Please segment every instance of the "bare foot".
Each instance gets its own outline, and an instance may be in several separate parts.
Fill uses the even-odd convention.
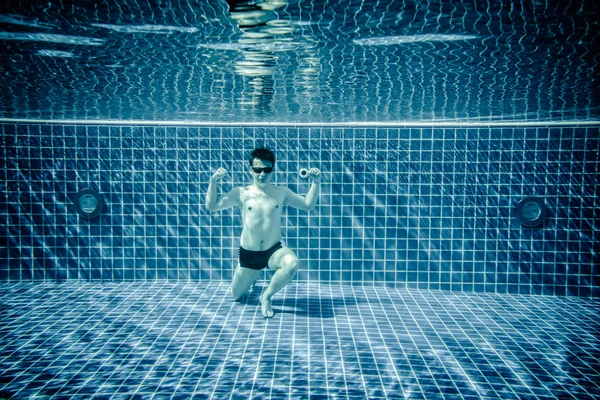
[[[265,318],[269,318],[273,317],[274,313],[271,306],[271,300],[268,300],[261,295],[259,298],[261,305],[261,309],[262,313]]]

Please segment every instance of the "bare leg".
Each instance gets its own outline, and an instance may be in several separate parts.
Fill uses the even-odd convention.
[[[261,303],[261,310],[264,317],[269,318],[274,315],[271,304],[271,300],[273,296],[290,282],[296,274],[298,261],[294,253],[289,248],[284,248],[277,251],[269,262],[269,267],[276,270],[268,286],[262,294],[259,299]]]
[[[231,286],[231,293],[234,300],[237,300],[243,296],[250,288],[260,273],[260,270],[255,270],[247,268],[242,267],[238,264],[235,270]]]

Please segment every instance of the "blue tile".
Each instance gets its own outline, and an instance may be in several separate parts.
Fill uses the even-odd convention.
[[[63,209],[65,186],[70,194],[90,180],[101,181],[98,187],[110,194],[106,212],[100,219],[104,227],[80,231],[74,245],[83,249],[93,246],[95,236],[102,235],[123,254],[123,232],[136,236],[149,234],[147,230],[132,229],[143,211],[145,226],[177,228],[180,236],[187,236],[190,226],[225,225],[211,234],[236,240],[237,215],[196,219],[195,209],[202,200],[202,184],[210,175],[211,157],[228,163],[241,158],[257,141],[247,135],[276,137],[290,146],[293,139],[300,145],[285,153],[289,160],[301,160],[305,152],[330,170],[330,186],[323,189],[322,204],[334,204],[336,208],[317,208],[310,216],[321,212],[334,217],[319,221],[335,228],[312,233],[306,226],[303,212],[290,211],[289,217],[300,216],[293,240],[305,247],[310,243],[309,258],[332,257],[329,247],[342,245],[330,243],[329,237],[352,238],[361,235],[380,236],[383,231],[372,233],[368,227],[385,227],[386,241],[350,241],[343,244],[355,249],[354,264],[358,270],[360,257],[364,257],[364,266],[374,266],[379,249],[386,250],[386,258],[406,262],[405,241],[412,231],[424,235],[418,246],[411,243],[408,261],[425,259],[440,236],[447,240],[447,253],[437,253],[449,263],[450,271],[461,271],[470,257],[479,260],[534,262],[529,273],[540,274],[544,263],[591,265],[590,241],[583,241],[578,234],[582,222],[595,216],[594,201],[580,196],[568,188],[581,187],[593,196],[597,159],[593,156],[598,147],[597,128],[457,129],[317,128],[195,128],[111,126],[52,126],[3,124],[2,137],[6,157],[19,157],[19,173],[9,167],[4,169],[8,187],[18,188],[21,198],[8,194],[5,201],[19,229],[15,231],[3,224],[5,235],[17,245],[16,257],[38,257],[26,251],[34,235],[49,247],[61,246],[54,231],[45,228],[54,224],[76,226],[83,222],[69,214],[54,215],[30,200],[41,197]],[[523,195],[522,184],[545,185],[535,193],[547,195],[553,218],[559,222],[553,245],[528,248],[529,256],[520,245],[530,239],[517,234],[508,207]],[[597,294],[596,281],[569,277],[581,272],[563,269],[555,278],[511,281],[511,290],[525,281],[524,291],[532,292],[531,281],[542,286],[533,292],[556,293],[555,282],[566,283],[571,289],[562,293]],[[464,239],[476,235],[474,254],[455,252],[456,247],[466,250]],[[482,272],[497,273],[497,263],[482,264]],[[362,274],[370,281],[389,278],[387,274]],[[486,290],[500,291],[509,290],[506,285],[485,285]],[[195,244],[174,242],[174,246],[203,246],[206,241],[196,239]],[[375,153],[376,167],[363,157],[367,153]],[[193,198],[179,193],[191,189],[199,192]],[[97,270],[102,260],[93,256],[90,261]],[[472,279],[467,274],[447,274],[458,279]],[[373,204],[384,204],[392,210],[384,212]],[[56,249],[67,257],[78,253]],[[340,138],[343,151],[333,151]],[[436,281],[418,281],[440,287],[435,274]],[[235,180],[244,181],[244,174],[235,174]],[[54,276],[40,271],[34,277]],[[26,261],[8,266],[33,265]],[[308,235],[321,240],[307,242]],[[321,262],[330,269],[333,262]],[[57,264],[42,261],[41,266]],[[567,260],[566,251],[575,256]],[[32,150],[41,145],[41,153]],[[575,287],[581,284],[587,287],[580,290]],[[22,276],[18,271],[9,276]],[[376,170],[385,172],[372,176]]]

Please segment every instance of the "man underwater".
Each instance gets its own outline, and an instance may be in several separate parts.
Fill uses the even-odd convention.
[[[216,185],[227,173],[227,169],[219,168],[211,178],[206,198],[206,208],[211,211],[221,211],[239,205],[242,211],[242,232],[240,240],[239,259],[232,279],[231,292],[235,300],[241,298],[250,288],[257,278],[261,270],[267,267],[275,271],[268,286],[259,298],[263,317],[270,318],[274,315],[271,304],[272,297],[289,283],[296,274],[298,262],[298,258],[292,250],[282,244],[281,227],[282,210],[284,205],[307,211],[314,209],[320,192],[321,171],[315,167],[308,171],[308,175],[312,180],[312,184],[306,196],[302,197],[286,187],[271,185],[275,163],[275,156],[271,150],[264,148],[256,148],[250,155],[249,160],[254,183],[246,187],[237,187],[223,195],[218,195]]]

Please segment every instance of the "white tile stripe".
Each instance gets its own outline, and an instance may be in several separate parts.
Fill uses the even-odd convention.
[[[294,122],[250,122],[236,123],[213,121],[182,121],[178,120],[164,121],[140,120],[56,120],[0,118],[0,123],[16,123],[62,125],[100,125],[155,126],[187,126],[210,127],[350,127],[379,127],[383,128],[398,127],[523,127],[574,126],[593,126],[600,125],[600,120],[530,121],[484,121],[462,120],[436,120],[416,122],[415,121],[369,122],[356,121],[341,123],[315,122],[310,123]]]

